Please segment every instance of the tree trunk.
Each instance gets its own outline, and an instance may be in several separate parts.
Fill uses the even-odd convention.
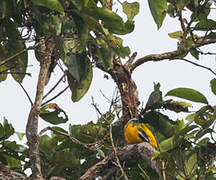
[[[133,80],[132,80],[130,71],[123,65],[122,66],[121,62],[114,60],[114,65],[112,69],[108,72],[112,77],[116,83],[120,92],[121,96],[122,104],[122,122],[124,126],[131,118],[135,118],[138,117],[138,93],[136,85]]]

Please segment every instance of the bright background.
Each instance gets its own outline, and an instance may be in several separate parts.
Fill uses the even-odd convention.
[[[171,89],[181,87],[186,87],[196,89],[205,95],[212,106],[215,104],[215,98],[210,89],[210,80],[215,77],[211,72],[180,60],[168,61],[167,59],[160,62],[148,62],[138,67],[133,73],[133,78],[136,83],[138,88],[140,101],[146,103],[148,97],[153,90],[153,82],[159,82],[161,85],[161,89],[164,94]],[[147,1],[142,1],[140,4],[140,14],[135,17],[135,21],[136,23],[134,32],[124,37],[124,44],[130,47],[132,52],[138,52],[137,58],[139,58],[152,53],[161,53],[175,50],[177,47],[177,40],[169,38],[168,33],[174,32],[180,30],[180,26],[177,19],[172,19],[167,15],[162,27],[158,30],[149,10]],[[69,89],[52,103],[57,103],[69,116],[69,122],[61,126],[67,128],[68,128],[68,124],[83,124],[92,121],[96,122],[97,116],[95,109],[92,105],[92,96],[99,109],[104,113],[110,105],[106,98],[104,98],[101,92],[108,98],[111,99],[116,85],[110,76],[108,80],[103,77],[105,73],[95,68],[94,69],[93,80],[90,88],[87,94],[79,102],[73,103],[71,100],[71,93]],[[14,126],[16,131],[25,132],[25,128],[30,108],[30,104],[26,96],[18,83],[16,83],[9,75],[5,82],[0,83],[0,122],[3,122],[3,116]],[[29,63],[28,72],[32,74],[32,77],[26,76],[23,82],[23,85],[33,100],[34,101],[36,87],[38,75],[39,65],[34,56],[33,51],[29,51]],[[190,56],[187,56],[188,59],[206,66],[210,67],[214,70],[216,62],[214,56],[201,56],[199,61]],[[60,69],[57,67],[51,78],[49,85],[46,88],[46,93],[59,79]],[[51,125],[40,119],[39,122],[39,130]],[[175,119],[186,116],[184,114],[180,114],[171,113],[171,116]],[[212,45],[204,49],[211,52],[215,49],[215,45]],[[56,90],[63,90],[67,83],[62,83]],[[200,104],[196,104],[191,110],[196,111]],[[56,91],[48,97],[52,97],[59,91]]]

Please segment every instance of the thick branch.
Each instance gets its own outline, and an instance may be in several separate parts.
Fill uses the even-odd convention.
[[[136,85],[132,79],[131,77],[131,73],[127,70],[125,66],[118,62],[114,60],[114,65],[112,69],[107,72],[112,76],[112,77],[116,83],[120,92],[121,96],[122,104],[122,108],[123,116],[122,114],[123,125],[126,124],[129,119],[138,117],[138,107],[137,109],[138,103],[138,93]]]
[[[41,171],[38,146],[40,146],[39,145],[38,126],[38,122],[39,112],[41,105],[45,85],[47,76],[47,74],[51,61],[51,53],[54,48],[54,43],[50,40],[49,40],[46,45],[45,43],[41,45],[42,49],[47,52],[43,57],[43,59],[41,59],[41,64],[38,82],[37,87],[36,95],[34,104],[32,106],[28,119],[26,130],[27,143],[29,147],[29,156],[31,165],[32,175],[32,179],[37,180],[41,180],[43,179]]]
[[[144,143],[129,145],[126,146],[122,148],[117,149],[117,155],[119,159],[120,163],[122,163],[125,161],[130,161],[130,160],[139,162],[140,161],[144,161],[153,169],[158,173],[159,173],[159,170],[156,164],[156,161],[152,161],[151,159],[155,152],[155,149],[148,143],[144,142]],[[101,175],[101,173],[114,167],[115,167],[115,164],[113,162],[115,161],[116,157],[115,153],[113,151],[111,154],[107,156],[101,161],[97,163],[93,166],[87,170],[83,176],[78,179],[81,180],[93,180],[100,175]]]
[[[138,60],[135,61],[131,66],[130,70],[131,72],[136,68],[144,63],[151,61],[155,61],[155,62],[163,60],[172,59],[173,59],[178,56],[182,54],[183,53],[188,52],[193,49],[196,48],[206,45],[207,45],[211,44],[216,43],[216,39],[209,39],[211,40],[207,40],[203,41],[200,43],[193,44],[190,48],[179,49],[174,51],[167,52],[160,54],[151,54],[138,59]]]

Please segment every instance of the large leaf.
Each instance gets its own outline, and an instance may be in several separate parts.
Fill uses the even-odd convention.
[[[216,78],[212,79],[210,82],[211,90],[216,96]]]
[[[112,59],[112,53],[111,48],[109,48],[108,44],[102,39],[98,39],[98,41],[97,41],[99,46],[98,51],[98,55],[101,60],[102,60],[104,68],[107,70],[110,70],[108,69],[112,68],[113,64]]]
[[[86,8],[84,12],[90,16],[94,17],[97,20],[102,20],[103,22],[104,27],[108,29],[109,31],[113,33],[123,35],[132,32],[134,28],[134,24],[133,21],[128,21],[131,23],[124,23],[124,22],[121,17],[112,11],[107,8],[103,8],[95,7],[93,8]]]
[[[89,74],[89,72],[91,68],[91,64],[89,59],[85,52],[81,54],[76,54],[78,55],[72,54],[66,56],[66,58],[64,62],[67,67],[69,72],[73,77],[76,81],[80,82],[86,79]]]
[[[51,123],[52,124],[59,124],[64,123],[68,121],[68,117],[64,111],[60,108],[59,108],[57,104],[48,104],[44,106],[40,109],[40,114],[39,114],[41,118],[47,122]],[[63,113],[63,117],[62,115]]]
[[[116,54],[123,58],[128,57],[130,54],[130,50],[128,46],[124,47],[126,46],[123,46],[123,40],[121,38],[111,35],[109,37],[111,41],[110,41],[109,45]]]
[[[26,74],[26,70],[28,61],[28,55],[26,51],[25,50],[26,46],[24,41],[16,40],[18,39],[22,39],[22,38],[17,28],[17,26],[16,22],[7,19],[0,24],[0,34],[4,36],[4,37],[8,37],[9,40],[2,44],[0,44],[0,62],[3,61],[2,64],[5,60],[6,62],[2,68],[1,66],[1,71],[3,71],[3,73],[8,73],[10,72],[12,76],[17,82],[21,83]],[[2,73],[0,80],[5,80],[6,76]],[[7,29],[7,31],[3,31],[3,29]]]
[[[168,92],[165,96],[173,96],[189,100],[194,102],[198,102],[206,104],[208,104],[208,102],[205,96],[199,92],[193,89],[187,88],[177,88],[175,89],[174,89]]]
[[[72,101],[76,102],[78,101],[85,95],[89,88],[91,83],[93,74],[92,71],[92,65],[90,61],[85,53],[83,53],[79,55],[72,55],[67,56],[67,62],[65,63],[68,68],[68,71],[70,72],[67,73],[68,81],[70,88],[72,92]]]
[[[166,15],[166,11],[168,8],[167,4],[167,0],[148,0],[149,5],[151,12],[152,15],[156,24],[157,24],[158,29],[160,28]]]
[[[139,3],[137,2],[129,3],[125,1],[122,5],[123,11],[127,16],[128,20],[133,20],[133,19],[139,12]]]
[[[52,10],[54,10],[58,12],[59,12],[64,15],[64,13],[65,15],[64,10],[61,4],[58,0],[33,0],[31,1],[37,5],[42,6],[48,8]]]
[[[174,141],[174,137],[173,136],[169,138],[162,141],[162,143],[161,141],[159,145],[161,153],[162,152],[166,152],[172,149],[176,146]]]

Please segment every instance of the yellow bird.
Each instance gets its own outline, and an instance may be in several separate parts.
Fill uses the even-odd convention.
[[[134,118],[134,119],[129,120],[127,124],[125,125],[124,129],[124,133],[126,141],[131,144],[135,143],[148,142],[155,148],[157,148],[158,147],[156,139],[153,134],[144,124],[139,122],[139,120]]]

